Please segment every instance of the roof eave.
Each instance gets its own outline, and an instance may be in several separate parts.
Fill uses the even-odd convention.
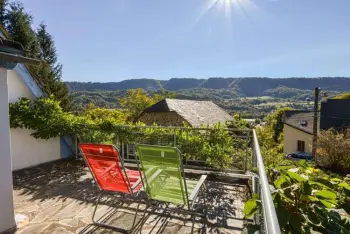
[[[313,133],[301,128],[299,128],[293,125],[286,122],[283,123],[293,128],[308,134],[311,135],[313,135]]]

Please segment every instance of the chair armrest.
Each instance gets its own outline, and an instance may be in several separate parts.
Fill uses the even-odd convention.
[[[189,198],[190,201],[193,201],[197,196],[201,187],[205,181],[207,177],[207,175],[202,175],[200,179],[197,183],[195,187],[191,193],[191,194]]]

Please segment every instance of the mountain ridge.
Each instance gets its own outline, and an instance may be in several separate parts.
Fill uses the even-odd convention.
[[[261,96],[268,90],[277,88],[280,86],[303,90],[311,90],[318,86],[322,89],[336,91],[350,91],[350,77],[330,77],[308,78],[303,77],[287,78],[246,77],[238,78],[211,77],[207,79],[187,78],[172,78],[168,80],[158,80],[149,78],[133,79],[125,80],[118,82],[65,82],[71,92],[80,91],[94,91],[98,90],[109,91],[124,90],[140,88],[150,91],[154,91],[162,89],[173,91],[202,88],[205,89],[234,89],[242,95],[245,96]]]

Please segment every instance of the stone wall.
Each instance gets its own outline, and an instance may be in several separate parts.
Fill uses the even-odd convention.
[[[155,123],[160,126],[183,126],[183,122],[187,122],[187,121],[175,112],[145,112],[136,120],[144,123],[147,125],[151,125]]]

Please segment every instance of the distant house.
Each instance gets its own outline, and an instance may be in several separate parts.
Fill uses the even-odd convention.
[[[232,120],[232,116],[211,101],[196,101],[190,100],[168,99],[164,99],[146,109],[136,118],[135,122],[139,121],[144,123],[148,125],[152,125],[154,123],[161,126],[183,126],[184,122],[193,127],[197,127],[201,125],[212,125],[219,122],[224,123],[228,121]]]
[[[296,151],[305,152],[311,153],[312,151],[313,126],[314,120],[313,118],[314,114],[313,112],[292,110],[284,112],[284,126],[283,130],[284,136],[284,153],[286,154],[291,153]]]
[[[310,112],[304,111],[296,111],[286,111],[284,115],[284,153],[287,154],[292,152],[299,151],[311,153],[312,149],[313,125],[313,116],[314,114],[311,110]],[[337,131],[344,134],[346,138],[350,138],[350,99],[329,99],[321,101],[321,110],[319,116],[318,126],[318,130],[327,130],[332,128]]]

